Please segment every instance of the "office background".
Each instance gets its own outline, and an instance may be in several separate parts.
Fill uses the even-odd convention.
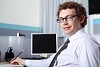
[[[13,47],[13,49],[15,56],[23,49],[24,51],[20,57],[27,58],[32,58],[33,56],[31,54],[31,33],[57,33],[58,37],[58,47],[63,44],[63,43],[66,39],[67,38],[64,34],[60,28],[59,24],[57,24],[56,19],[57,19],[56,14],[57,8],[59,4],[64,2],[67,1],[75,1],[83,4],[83,6],[85,6],[87,12],[88,18],[87,25],[84,30],[89,34],[92,34],[100,43],[100,38],[99,32],[100,34],[99,28],[100,20],[100,16],[99,14],[95,15],[89,15],[89,1],[87,0],[0,0],[0,45],[1,57],[1,61],[5,61],[4,58],[5,52],[7,51],[8,47]],[[20,35],[20,37],[17,37],[17,33],[21,34]]]

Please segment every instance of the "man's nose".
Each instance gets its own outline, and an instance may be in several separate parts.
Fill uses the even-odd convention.
[[[63,22],[64,24],[68,24],[68,21],[64,19]]]

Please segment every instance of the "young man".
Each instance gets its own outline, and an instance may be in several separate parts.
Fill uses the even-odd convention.
[[[57,14],[58,19],[57,20],[65,34],[69,36],[70,43],[69,41],[68,46],[68,47],[62,51],[61,52],[56,58],[57,59],[53,61],[55,61],[53,66],[50,66],[51,63],[56,54],[51,55],[48,59],[40,60],[24,60],[20,58],[15,59],[17,60],[11,61],[11,64],[14,64],[16,61],[18,64],[22,64],[30,67],[100,67],[100,61],[99,63],[100,59],[100,46],[96,40],[92,37],[86,34],[83,30],[83,29],[87,23],[87,17],[85,8],[80,4],[76,2],[74,2],[70,1],[72,2],[66,2],[60,5],[59,6]]]

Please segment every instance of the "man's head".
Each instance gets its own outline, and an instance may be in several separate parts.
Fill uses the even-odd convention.
[[[83,4],[78,4],[80,3],[69,1],[71,2],[66,2],[62,4],[59,5],[57,13],[58,20],[57,20],[60,24],[60,25],[63,29],[63,30],[66,34],[71,36],[72,35],[77,31],[82,28],[85,27],[86,23],[87,25],[87,16],[85,8],[81,5]]]

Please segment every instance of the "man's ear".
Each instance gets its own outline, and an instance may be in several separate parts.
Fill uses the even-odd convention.
[[[81,23],[83,23],[86,17],[83,15],[81,15],[79,20],[80,20]]]

